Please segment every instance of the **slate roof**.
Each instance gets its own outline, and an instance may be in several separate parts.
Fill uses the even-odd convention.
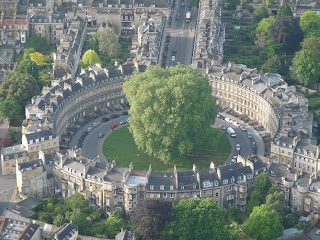
[[[28,151],[21,145],[14,145],[16,146],[5,147],[7,148],[2,148],[1,153],[4,157],[8,157],[8,160],[15,159],[14,155],[15,156],[16,154],[18,159],[19,158],[24,156],[28,156]],[[4,160],[6,160],[5,158]]]
[[[170,190],[170,186],[173,186],[173,189],[176,190],[176,178],[173,172],[151,172],[151,173],[148,180],[147,188],[148,190],[152,190],[150,187],[152,184],[153,188],[153,190],[156,190],[160,191],[160,186],[164,186],[164,190],[166,191]]]
[[[62,228],[63,229],[61,229],[55,234],[54,239],[55,240],[64,240],[66,237],[67,239],[75,234],[78,230],[78,228],[74,225],[71,223],[65,223]]]
[[[25,135],[28,142],[32,140],[32,141],[36,141],[34,140],[39,139],[40,142],[42,137],[43,138],[45,139],[43,140],[49,140],[49,137],[55,138],[57,136],[52,132],[54,131],[48,130],[42,130],[44,131],[32,132],[34,133],[29,133]]]
[[[199,189],[199,185],[197,179],[196,173],[192,171],[181,171],[177,172],[178,183],[178,187],[180,190],[182,185],[184,189],[184,190],[188,190]]]
[[[35,168],[43,166],[42,160],[40,159],[36,160],[28,161],[26,162],[18,163],[18,167],[20,171],[25,170],[23,171],[32,170]]]
[[[32,239],[33,236],[40,226],[41,225],[39,225],[35,223],[29,223],[29,224],[26,228],[22,235],[20,236],[19,240],[27,240]]]

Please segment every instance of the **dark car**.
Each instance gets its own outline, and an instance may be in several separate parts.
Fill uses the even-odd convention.
[[[180,18],[180,13],[177,13],[176,18],[176,20],[179,20]]]
[[[173,55],[177,53],[177,49],[175,48],[173,48],[172,53]]]
[[[117,124],[112,124],[111,127],[111,129],[117,128],[119,125]]]
[[[109,117],[112,119],[114,119],[120,117],[120,115],[118,114],[114,114]]]
[[[111,119],[107,117],[103,117],[102,120],[102,122],[107,122]]]
[[[85,137],[88,135],[88,132],[86,131],[82,133],[82,136]]]
[[[127,111],[123,111],[122,114],[123,116],[128,115],[128,112]]]

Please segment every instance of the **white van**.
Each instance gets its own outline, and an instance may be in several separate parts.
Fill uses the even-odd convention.
[[[233,128],[229,127],[227,128],[227,132],[232,138],[236,137],[236,134]]]

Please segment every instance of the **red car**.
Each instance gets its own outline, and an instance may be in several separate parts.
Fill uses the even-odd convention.
[[[117,128],[119,125],[117,124],[112,124],[111,127],[111,129]]]
[[[114,119],[120,117],[120,115],[118,114],[114,114],[109,117],[112,119]]]

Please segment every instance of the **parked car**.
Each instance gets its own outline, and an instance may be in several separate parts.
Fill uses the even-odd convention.
[[[88,135],[88,132],[86,131],[87,132],[83,132],[82,135],[84,137]]]
[[[249,131],[247,135],[250,140],[252,137],[252,135]]]
[[[233,121],[232,124],[237,127],[241,126],[239,125],[241,124],[236,121]]]
[[[174,55],[171,57],[171,61],[174,62],[175,60],[176,59]]]
[[[233,158],[232,156],[231,163],[236,163],[237,161],[237,156],[236,154]]]
[[[180,18],[180,13],[177,13],[176,18],[176,20],[179,20]]]
[[[103,119],[102,117],[102,122],[108,122],[110,119],[111,118],[105,117]]]
[[[93,127],[90,127],[86,130],[89,132],[91,132],[93,129]]]
[[[123,111],[122,114],[123,116],[128,115],[128,112],[127,111]]]
[[[257,147],[256,142],[252,142],[252,152],[256,154],[257,150]]]
[[[128,120],[126,119],[123,120],[118,123],[121,125],[128,123]]]
[[[236,144],[236,150],[239,151],[240,151],[240,144]]]
[[[100,133],[98,136],[100,138],[102,138],[106,135],[104,133]]]
[[[174,56],[177,52],[177,49],[175,48],[173,48],[172,53]]]
[[[242,131],[246,131],[247,130],[246,127],[245,127],[241,125],[239,127]]]
[[[94,122],[96,123],[92,123],[92,127],[96,127],[100,125],[100,122]]]
[[[317,230],[316,233],[316,235],[320,235],[320,230]]]
[[[229,123],[232,123],[232,120],[229,118],[225,118],[225,121]]]
[[[120,115],[118,114],[114,114],[109,117],[112,119],[114,119],[120,117]]]
[[[226,126],[222,125],[219,125],[219,128],[223,130],[226,130]]]
[[[111,129],[117,128],[119,125],[117,124],[112,124],[111,127]]]

